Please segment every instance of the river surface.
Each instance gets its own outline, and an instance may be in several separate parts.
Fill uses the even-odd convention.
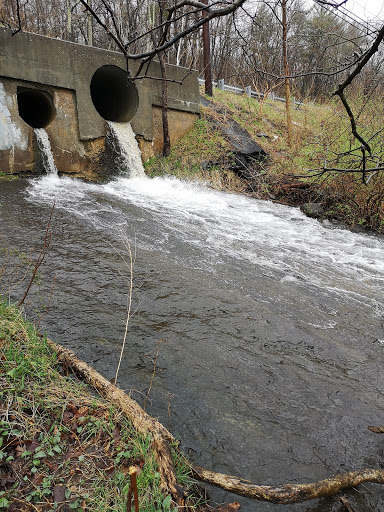
[[[261,484],[301,483],[328,477],[337,472],[367,467],[384,468],[382,437],[367,430],[368,425],[384,426],[383,366],[384,352],[384,239],[335,228],[305,217],[298,209],[220,192],[170,179],[119,178],[101,186],[51,175],[37,179],[0,183],[0,239],[5,246],[39,254],[53,200],[55,204],[52,224],[53,238],[49,253],[41,269],[41,299],[46,303],[56,274],[50,308],[40,323],[53,340],[70,348],[109,379],[114,377],[120,354],[129,294],[129,256],[125,247],[128,240],[135,255],[133,302],[125,352],[117,383],[142,405],[150,387],[157,351],[156,369],[145,409],[181,439],[181,447],[197,465],[239,476]],[[241,501],[243,511],[342,511],[342,505],[333,499],[316,500],[302,504],[283,506],[247,500],[212,490],[216,501]],[[384,490],[373,484],[346,493],[355,512],[384,511]],[[30,298],[30,310],[36,309],[39,299],[36,289]]]

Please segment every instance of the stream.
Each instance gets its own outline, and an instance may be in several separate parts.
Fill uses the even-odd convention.
[[[384,239],[370,234],[359,234],[305,217],[299,209],[211,190],[206,187],[169,178],[118,178],[106,184],[92,184],[52,174],[34,179],[0,182],[0,242],[7,247],[39,254],[53,200],[52,243],[42,268],[40,293],[35,289],[27,307],[31,314],[50,298],[52,283],[56,282],[47,313],[40,323],[51,339],[70,348],[110,380],[115,376],[125,327],[130,285],[128,242],[134,258],[132,312],[118,384],[142,405],[146,401],[146,412],[159,419],[181,442],[181,449],[198,465],[267,485],[308,482],[364,467],[384,468],[382,437],[367,430],[367,425],[384,426],[383,364],[384,346]],[[328,512],[345,510],[334,498],[284,506],[246,500],[211,488],[214,501],[240,501],[242,511],[297,511]],[[380,485],[369,484],[344,492],[356,512],[384,511],[384,491]],[[19,291],[12,290],[14,300]]]

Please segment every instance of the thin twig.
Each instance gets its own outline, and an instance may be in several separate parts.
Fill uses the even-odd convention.
[[[18,307],[21,307],[23,304],[36,277],[37,272],[39,268],[43,262],[50,246],[52,235],[50,230],[50,226],[55,206],[55,201],[51,207],[49,219],[47,225],[46,230],[43,247],[42,247],[39,255],[34,266],[34,269],[29,283],[23,297],[18,303]]]
[[[125,347],[128,330],[129,323],[131,315],[132,300],[133,288],[133,268],[135,259],[132,254],[131,246],[127,239],[126,241],[125,239],[124,244],[129,256],[129,260],[128,265],[130,274],[129,285],[128,303],[127,314],[126,318],[124,335],[119,360],[114,380],[114,384],[117,385],[117,381],[120,368]],[[124,257],[122,261],[125,261]]]
[[[150,382],[149,388],[144,400],[143,409],[145,411],[147,399],[148,399],[152,386],[154,378],[156,371],[156,367],[159,354],[160,350],[160,344],[164,342],[164,340],[159,340],[157,343],[157,350],[155,358],[153,361],[153,370]]]
[[[37,330],[39,330],[40,325],[41,321],[47,313],[49,309],[55,286],[57,275],[57,273],[55,273],[55,275],[51,289],[50,295],[48,301],[46,308],[44,312],[40,317],[37,324]]]

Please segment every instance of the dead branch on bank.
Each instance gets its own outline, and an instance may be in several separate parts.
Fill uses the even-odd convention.
[[[135,428],[142,434],[151,436],[153,440],[153,446],[161,477],[161,485],[164,492],[171,495],[173,499],[179,506],[179,510],[188,510],[187,495],[177,483],[171,450],[171,444],[176,445],[175,438],[162,424],[150,416],[132,399],[123,391],[117,388],[85,362],[78,359],[74,352],[49,340],[50,347],[58,353],[60,363],[68,368],[95,388],[101,396],[118,406],[121,410],[130,420]],[[384,484],[384,471],[370,468],[338,474],[331,478],[304,484],[288,484],[275,487],[263,485],[257,485],[240,478],[210,471],[199,467],[191,467],[193,478],[221,488],[232,493],[254,499],[280,504],[290,504],[333,495],[343,489],[356,486],[368,482]]]
[[[290,504],[333,495],[343,489],[356,486],[362,483],[370,482],[384,484],[384,470],[379,470],[367,468],[361,470],[337,474],[331,478],[305,484],[288,484],[276,487],[252,484],[251,482],[235,477],[210,471],[199,467],[193,467],[193,476],[197,479],[216,486],[233,493],[250,498],[267,501],[278,504]]]
[[[95,370],[86,363],[78,358],[75,353],[68,349],[56,344],[52,341],[48,340],[49,345],[58,353],[60,363],[91,385],[103,397],[119,407],[124,414],[128,417],[138,432],[144,435],[150,435],[153,440],[153,446],[155,455],[158,465],[158,469],[161,479],[161,486],[165,494],[171,494],[172,498],[179,506],[184,507],[185,505],[186,496],[183,490],[177,483],[175,472],[172,459],[171,444],[176,444],[175,438],[163,425],[149,415],[133,400],[123,391],[117,388]]]

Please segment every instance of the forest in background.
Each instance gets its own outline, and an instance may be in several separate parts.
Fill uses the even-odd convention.
[[[111,50],[119,50],[114,39],[109,36],[108,31],[117,35],[132,56],[144,55],[158,45],[157,29],[168,19],[166,14],[176,3],[166,0],[88,0],[87,3],[105,26],[98,24],[80,0],[11,0],[1,7],[0,19],[14,31],[20,28],[25,31]],[[293,95],[297,98],[310,98],[319,101],[329,97],[372,42],[381,27],[379,23],[365,21],[350,14],[348,10],[332,9],[332,2],[305,2],[301,0],[286,0],[287,47],[290,82]],[[216,2],[211,5],[234,5],[234,10],[228,14],[218,16],[210,20],[210,37],[212,76],[214,80],[223,79],[228,83],[244,86],[250,85],[259,92],[283,92],[284,78],[282,0],[240,0],[236,2]],[[165,50],[164,56],[167,63],[197,69],[204,75],[203,45],[200,28],[181,37]],[[356,79],[355,86],[363,89],[365,94],[371,94],[379,89],[382,94],[384,71],[382,64],[384,56],[383,47],[379,49]],[[168,28],[167,39],[171,40],[202,17],[200,3],[191,1],[179,2],[177,13]]]

